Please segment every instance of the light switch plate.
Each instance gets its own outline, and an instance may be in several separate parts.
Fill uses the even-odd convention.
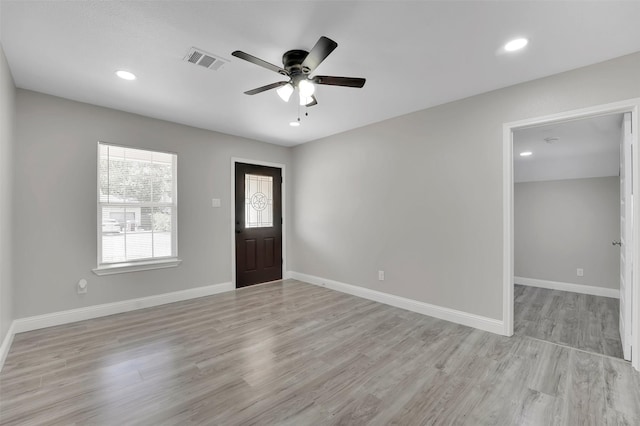
[[[219,199],[213,198],[212,201],[212,207],[217,208],[217,207],[221,207],[221,200]]]

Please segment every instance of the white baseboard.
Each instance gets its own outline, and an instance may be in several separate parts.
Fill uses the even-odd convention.
[[[0,372],[2,369],[3,365],[12,343],[15,333],[14,329],[15,321],[12,322],[4,338],[0,347]]]
[[[504,330],[503,321],[438,306],[382,292],[301,273],[289,271],[288,274],[291,278],[356,296],[436,318],[479,329],[497,334],[504,335]]]
[[[140,298],[105,304],[98,305],[41,315],[23,318],[14,320],[14,333],[18,333],[85,320],[161,305],[220,293],[234,290],[233,284],[229,282],[224,283],[200,287]]]
[[[615,289],[600,287],[577,284],[551,281],[530,278],[518,277],[514,277],[514,283],[517,284],[548,289],[572,292],[605,297],[616,298],[620,298],[619,290]]]

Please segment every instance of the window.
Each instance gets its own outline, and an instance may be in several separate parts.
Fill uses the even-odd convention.
[[[177,182],[177,158],[176,154],[123,147],[99,142],[98,169],[98,268],[93,271],[98,274],[119,272],[177,265],[177,237],[176,228],[177,200],[176,196]]]

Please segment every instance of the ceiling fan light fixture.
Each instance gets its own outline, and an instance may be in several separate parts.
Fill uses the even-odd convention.
[[[315,90],[315,88],[314,84],[307,80],[303,80],[299,82],[298,87],[300,94],[302,100],[302,97],[310,97],[314,94]]]
[[[300,121],[293,121],[288,124],[292,127],[297,127],[301,125]]]
[[[285,85],[284,85],[276,90],[277,93],[283,101],[288,102],[294,90],[293,86],[289,83]]]
[[[314,99],[310,96],[303,96],[301,93],[299,97],[299,102],[300,106],[306,106],[312,103],[313,103]]]

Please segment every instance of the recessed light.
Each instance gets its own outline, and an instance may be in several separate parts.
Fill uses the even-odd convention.
[[[505,44],[504,48],[506,52],[511,52],[519,50],[523,48],[528,44],[528,40],[525,38],[520,38],[512,40]]]
[[[132,73],[128,71],[122,70],[118,70],[117,72],[116,70],[116,75],[120,78],[126,80],[135,80],[136,78],[136,76]]]
[[[530,151],[525,151],[520,153],[520,156],[526,157],[527,156],[531,156],[532,154],[532,152]]]
[[[288,124],[293,127],[297,127],[300,126],[300,122],[298,121],[293,121]]]

